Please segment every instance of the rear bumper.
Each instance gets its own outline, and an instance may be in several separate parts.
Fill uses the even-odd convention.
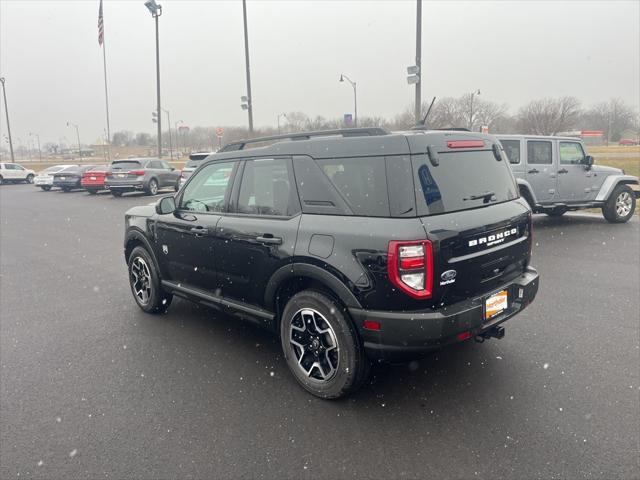
[[[39,187],[40,186],[52,186],[53,184],[53,178],[49,177],[35,177],[34,180],[34,185]]]
[[[529,267],[522,275],[488,294],[460,302],[440,309],[415,312],[392,312],[348,309],[362,337],[367,355],[374,360],[401,361],[419,357],[431,351],[436,350],[446,345],[459,342],[457,335],[464,332],[470,332],[472,337],[482,334],[502,323],[521,311],[534,300],[538,290],[539,278],[536,269]],[[486,321],[484,319],[484,310],[485,300],[488,296],[502,290],[508,290],[508,308],[496,316]],[[370,320],[380,323],[381,327],[380,331],[373,331],[362,328],[364,320]]]
[[[81,188],[80,181],[76,180],[72,180],[64,181],[54,180],[52,184],[52,186],[60,188]]]
[[[104,188],[109,190],[130,191],[140,191],[144,189],[145,185],[143,181],[133,181],[129,182],[108,183],[106,181],[104,184]]]

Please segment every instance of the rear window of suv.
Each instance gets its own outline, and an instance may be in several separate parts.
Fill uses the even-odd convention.
[[[491,150],[484,151],[439,152],[439,166],[433,166],[426,155],[414,155],[412,159],[415,181],[418,216],[447,213],[490,205],[515,199],[518,195],[516,184],[507,162],[496,160]]]
[[[136,161],[124,161],[120,162],[116,162],[112,163],[111,168],[114,170],[126,170],[137,169],[141,168],[141,163]]]

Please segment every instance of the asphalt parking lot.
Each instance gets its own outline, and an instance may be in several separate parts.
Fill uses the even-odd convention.
[[[297,386],[281,356],[277,339],[252,326],[177,299],[166,314],[158,318],[141,313],[131,297],[122,253],[123,215],[128,207],[154,201],[138,194],[117,198],[102,194],[43,192],[29,185],[8,185],[0,187],[0,429],[0,478],[90,478],[638,478],[640,433],[640,277],[640,223],[637,216],[626,225],[609,225],[600,215],[576,214],[557,219],[535,216],[533,264],[541,274],[541,288],[534,304],[506,324],[506,338],[478,344],[470,341],[407,365],[376,367],[369,382],[355,395],[339,402],[315,399]]]

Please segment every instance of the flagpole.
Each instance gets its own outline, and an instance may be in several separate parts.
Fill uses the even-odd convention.
[[[106,118],[107,132],[107,138],[109,161],[111,160],[111,141],[110,128],[109,111],[108,88],[107,79],[106,56],[106,47],[105,49],[106,42],[103,40],[102,46],[103,54],[104,79],[105,93]]]
[[[107,76],[106,57],[106,43],[104,33],[103,3],[104,1],[100,0],[98,22],[98,39],[99,43],[102,47],[103,55],[104,83],[105,89],[106,124],[107,128],[108,159],[110,162],[111,156],[111,139],[110,130],[109,111],[108,88]]]

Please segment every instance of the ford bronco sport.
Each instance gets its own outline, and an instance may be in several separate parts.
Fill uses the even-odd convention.
[[[133,297],[141,309],[151,314],[166,311],[175,295],[254,321],[279,334],[286,361],[297,381],[313,395],[334,399],[355,390],[365,380],[371,360],[408,360],[455,342],[504,336],[503,322],[523,310],[536,297],[539,275],[529,264],[532,242],[530,208],[521,197],[501,146],[493,136],[468,132],[414,131],[392,134],[380,129],[349,129],[258,138],[228,145],[202,163],[176,195],[162,198],[155,206],[137,206],[127,211],[124,250]]]
[[[626,223],[633,215],[639,190],[633,190],[631,186],[638,186],[638,178],[630,175],[619,169],[605,166],[593,165],[593,158],[586,154],[582,142],[578,139],[570,137],[552,137],[509,135],[496,135],[504,148],[518,183],[521,196],[526,199],[534,212],[545,213],[550,216],[561,216],[567,211],[588,208],[601,208],[604,218],[611,223]]]

